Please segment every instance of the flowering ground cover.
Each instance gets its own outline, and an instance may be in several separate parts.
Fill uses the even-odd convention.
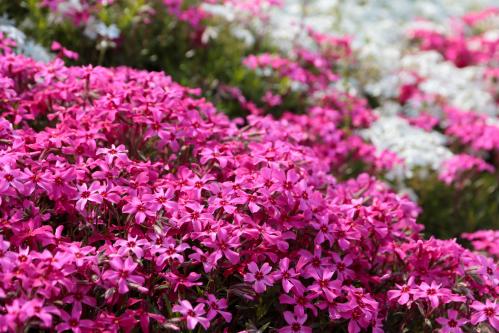
[[[499,11],[481,6],[477,12],[450,13],[445,19],[406,17],[408,27],[394,44],[398,59],[386,67],[368,57],[370,45],[360,27],[358,36],[350,34],[348,20],[338,20],[338,15],[351,8],[353,17],[366,8],[338,1],[330,14],[322,2],[315,3],[337,28],[310,24],[303,6],[289,37],[279,36],[277,17],[296,10],[297,1],[30,1],[0,4],[5,14],[0,29],[0,332],[40,331],[75,332],[395,332],[494,332],[499,330],[499,225],[497,70]],[[143,44],[133,31],[143,31]]]

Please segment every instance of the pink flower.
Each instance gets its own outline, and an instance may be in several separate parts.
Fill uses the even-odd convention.
[[[321,244],[326,240],[328,241],[330,245],[332,245],[334,241],[333,233],[334,231],[333,223],[330,223],[328,214],[324,216],[322,215],[317,219],[320,221],[316,222],[312,222],[311,225],[317,230],[318,230],[317,234],[316,234],[314,242],[317,244]]]
[[[342,317],[350,319],[348,326],[348,333],[357,333],[366,328],[370,324],[374,317],[373,312],[367,308],[358,304],[355,300],[351,300],[351,301],[345,304],[340,304],[339,307]]]
[[[212,294],[208,294],[206,299],[200,299],[199,301],[204,303],[208,306],[207,320],[211,320],[217,316],[217,314],[222,316],[226,322],[230,322],[232,319],[232,315],[229,311],[224,311],[228,306],[226,299],[218,299]]]
[[[306,288],[297,280],[293,287],[292,292],[292,296],[287,295],[282,293],[279,297],[279,301],[284,304],[294,305],[294,309],[295,313],[305,314],[307,309],[311,310],[315,317],[317,314],[317,310],[313,303],[313,301],[317,296],[312,293],[306,294]]]
[[[29,314],[41,320],[44,326],[48,328],[52,326],[53,320],[54,315],[61,317],[61,311],[57,307],[50,305],[45,305],[44,307],[44,302],[38,299],[34,299],[29,302],[25,303],[25,305],[29,305],[30,309]]]
[[[88,330],[93,327],[93,321],[89,320],[84,320],[80,319],[82,312],[81,305],[75,304],[72,309],[71,315],[70,315],[63,311],[60,312],[60,315],[63,321],[63,322],[59,324],[55,327],[58,332],[69,331],[76,333],[82,333],[82,328]]]
[[[267,91],[263,97],[262,99],[268,106],[272,107],[280,105],[282,103],[282,99],[280,95],[274,95],[271,91]]]
[[[269,274],[271,272],[272,268],[268,263],[264,263],[259,269],[255,262],[250,262],[247,267],[249,272],[244,275],[244,281],[249,282],[254,282],[253,286],[254,290],[258,293],[263,293],[266,289],[267,286],[272,286],[274,282],[273,276]]]
[[[106,160],[108,164],[112,164],[115,159],[117,159],[125,162],[128,158],[127,155],[128,151],[124,145],[120,145],[117,147],[113,144],[112,143],[111,148],[100,148],[96,150],[97,155],[105,155]]]
[[[123,262],[120,257],[113,257],[109,262],[112,269],[104,272],[102,276],[103,279],[118,285],[118,292],[123,295],[129,291],[128,282],[130,282],[140,286],[144,285],[145,279],[141,276],[133,273],[138,265],[129,257]]]
[[[53,41],[51,45],[51,50],[54,51],[58,51],[58,57],[65,57],[69,59],[77,60],[79,57],[79,56],[76,52],[72,51],[69,50],[63,47],[59,42],[55,41]]]
[[[474,325],[487,320],[488,322],[494,329],[499,330],[499,307],[496,303],[496,301],[492,301],[488,299],[483,303],[476,301],[470,306],[474,311],[471,316],[471,323]]]
[[[205,304],[199,303],[194,309],[190,302],[186,300],[181,300],[178,305],[173,305],[173,312],[177,312],[181,313],[186,321],[188,330],[193,330],[199,322],[203,327],[204,329],[208,329],[210,326],[210,321],[206,318],[202,316],[207,312],[204,310]]]
[[[429,286],[426,282],[421,283],[417,288],[418,288],[414,294],[415,299],[419,299],[421,298],[429,300],[432,307],[434,308],[438,307],[441,301],[441,297],[448,296],[442,292],[441,288],[441,284],[437,284],[434,280]]]
[[[23,192],[24,186],[21,181],[24,177],[24,175],[19,169],[15,169],[8,165],[4,165],[0,172],[0,192],[4,192],[10,187],[19,191],[19,192]]]
[[[289,268],[290,261],[289,258],[282,258],[279,263],[279,269],[274,275],[275,280],[281,280],[282,285],[284,292],[288,293],[294,285],[296,285],[298,281],[296,278],[298,275],[293,268]]]
[[[408,304],[409,303],[410,305],[411,298],[414,293],[417,292],[417,289],[414,289],[414,277],[412,276],[408,279],[407,283],[402,285],[396,284],[398,290],[389,290],[387,295],[389,300],[397,299],[397,302],[402,305]]]
[[[354,257],[352,254],[348,254],[341,258],[337,253],[333,253],[332,255],[334,263],[334,266],[338,279],[342,280],[354,278],[354,271],[348,267],[352,265]]]
[[[285,319],[288,324],[288,326],[283,327],[278,330],[279,333],[312,333],[312,329],[309,327],[304,325],[307,319],[307,315],[301,314],[293,313],[289,311],[285,311],[283,315]]]
[[[172,237],[165,237],[162,242],[159,246],[154,246],[151,251],[155,257],[155,262],[157,266],[162,266],[166,260],[171,260],[171,261],[175,260],[180,263],[184,263],[184,259],[183,252],[190,247],[188,244],[184,243],[177,244],[177,241]]]
[[[233,264],[237,264],[239,261],[239,254],[231,249],[240,246],[239,237],[236,235],[231,235],[229,236],[226,228],[220,228],[217,233],[212,233],[210,237],[207,240],[203,241],[203,244],[210,248],[214,249],[211,255],[214,257],[213,260],[216,263],[223,255]]]
[[[104,188],[98,181],[94,181],[88,189],[86,184],[80,185],[82,186],[77,186],[79,193],[77,197],[76,207],[79,211],[83,212],[88,201],[89,202],[98,203],[98,204],[102,203],[102,199],[101,192]]]
[[[124,205],[122,211],[128,214],[135,214],[135,220],[137,224],[142,224],[147,217],[156,217],[156,212],[153,208],[150,202],[145,202],[140,199],[134,196],[129,204]]]
[[[82,303],[86,304],[92,307],[96,307],[96,301],[94,297],[89,296],[89,291],[90,293],[91,287],[89,286],[77,286],[72,290],[70,295],[66,296],[63,300],[64,303],[69,304],[77,304],[82,305]]]
[[[439,332],[446,333],[461,333],[463,332],[461,328],[461,327],[467,323],[468,323],[468,319],[463,319],[459,318],[458,320],[458,311],[452,309],[447,311],[447,318],[441,317],[437,318],[436,320],[442,327]]]
[[[138,239],[138,236],[133,237],[129,234],[127,240],[120,239],[115,242],[115,246],[119,246],[118,255],[128,255],[133,252],[139,259],[143,257],[144,253],[143,247],[144,247],[150,243],[144,239]]]
[[[208,148],[203,149],[200,153],[201,157],[200,162],[204,164],[210,161],[214,160],[218,162],[221,168],[225,168],[226,167],[229,160],[228,155],[227,153],[222,153],[217,146],[213,148],[214,149]]]
[[[338,280],[333,280],[331,279],[334,273],[333,271],[329,270],[322,270],[316,271],[314,270],[310,273],[312,278],[315,280],[313,284],[308,287],[308,289],[318,294],[322,294],[326,297],[328,301],[333,301],[339,294],[337,293],[341,290],[342,282]]]

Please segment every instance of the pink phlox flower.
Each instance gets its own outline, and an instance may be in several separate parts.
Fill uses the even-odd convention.
[[[470,321],[466,320],[468,319],[458,318],[459,312],[455,310],[451,309],[447,311],[447,318],[443,317],[436,318],[436,321],[442,326],[438,332],[445,333],[462,333],[463,331],[461,327]]]
[[[217,316],[217,314],[222,316],[226,322],[230,322],[232,319],[232,315],[229,311],[224,311],[228,306],[227,300],[223,298],[218,300],[215,295],[211,294],[207,294],[206,298],[198,299],[198,301],[206,304],[208,308],[207,319],[211,320]]]
[[[204,329],[208,329],[210,326],[210,321],[203,316],[206,312],[204,308],[205,304],[202,303],[198,304],[193,308],[190,302],[186,300],[180,300],[178,305],[177,304],[172,307],[173,312],[177,312],[181,313],[187,324],[187,328],[190,330],[194,329],[199,322]]]
[[[150,202],[141,200],[137,197],[133,197],[130,202],[124,205],[122,209],[123,213],[131,214],[135,215],[135,222],[138,224],[142,224],[147,217],[156,217],[156,212],[153,206]]]
[[[494,302],[488,299],[483,303],[478,301],[474,301],[470,307],[474,310],[471,316],[471,324],[476,325],[481,322],[487,321],[494,329],[499,330],[499,307],[494,299]]]
[[[274,277],[276,281],[281,280],[283,290],[287,293],[293,288],[293,286],[299,283],[297,278],[299,275],[294,268],[289,268],[290,262],[289,258],[284,258],[279,261],[279,271],[275,272]]]
[[[312,333],[312,328],[304,325],[307,319],[307,315],[300,313],[293,313],[289,311],[285,311],[283,315],[285,320],[288,325],[283,327],[278,330],[279,333]]]
[[[58,332],[71,331],[75,333],[81,333],[90,329],[94,326],[94,322],[90,320],[81,319],[82,312],[82,308],[80,304],[74,304],[72,310],[71,314],[66,313],[65,311],[61,311],[60,315],[63,322],[59,323],[55,328]]]
[[[233,264],[237,264],[239,261],[239,255],[236,251],[232,250],[240,246],[239,237],[236,235],[230,235],[226,228],[220,228],[216,233],[212,233],[209,238],[202,242],[206,246],[214,250],[210,256],[214,256],[213,260],[215,263],[224,256]]]
[[[133,253],[140,259],[144,256],[144,248],[150,243],[144,239],[138,239],[138,236],[133,237],[130,235],[128,235],[127,240],[120,239],[115,242],[115,247],[119,247],[118,252],[119,255],[126,256]]]
[[[139,286],[143,286],[145,279],[141,276],[135,273],[138,264],[134,262],[132,258],[128,257],[124,261],[118,256],[114,256],[109,262],[111,269],[107,270],[102,274],[102,278],[106,280],[112,284],[118,284],[118,292],[123,295],[129,291],[128,283],[130,282],[135,284]]]
[[[332,280],[332,278],[334,271],[326,269],[322,270],[314,270],[310,272],[311,277],[315,280],[307,289],[314,292],[317,294],[325,296],[328,301],[332,301],[339,296],[341,290],[342,284],[341,280]]]
[[[127,155],[128,151],[124,145],[120,145],[117,147],[113,144],[112,143],[111,148],[101,148],[97,149],[96,154],[99,155],[105,155],[106,160],[108,164],[112,164],[115,159],[125,162],[129,159]]]
[[[254,290],[258,293],[263,293],[266,289],[267,286],[272,286],[274,282],[274,279],[271,273],[272,267],[266,262],[259,268],[255,262],[250,262],[247,267],[248,271],[244,276],[244,281],[253,283]]]
[[[395,298],[400,305],[406,305],[404,304],[411,305],[413,295],[418,292],[417,288],[414,283],[414,278],[415,277],[411,276],[406,283],[402,285],[396,284],[398,290],[389,290],[387,294],[389,300],[394,300]]]
[[[76,207],[79,211],[83,212],[87,203],[87,202],[91,202],[99,204],[102,203],[102,198],[101,193],[105,187],[95,180],[88,188],[86,183],[80,186],[77,186],[79,194],[76,198],[77,199],[76,203]]]

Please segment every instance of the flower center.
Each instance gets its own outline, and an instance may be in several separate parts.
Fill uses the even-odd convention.
[[[352,311],[352,319],[357,320],[361,317],[362,313],[360,309],[358,308],[357,308]]]

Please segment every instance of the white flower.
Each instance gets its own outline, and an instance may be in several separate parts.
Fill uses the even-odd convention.
[[[414,176],[416,170],[419,177],[424,177],[430,170],[438,170],[444,161],[452,156],[451,151],[445,146],[446,142],[446,137],[438,132],[427,132],[419,128],[410,125],[408,122],[396,115],[381,116],[370,128],[361,131],[362,136],[372,142],[378,151],[389,150],[397,154],[404,161],[404,165],[400,168],[393,171],[391,175],[394,178],[410,178]],[[383,111],[386,114],[393,114],[397,111],[392,109]]]

